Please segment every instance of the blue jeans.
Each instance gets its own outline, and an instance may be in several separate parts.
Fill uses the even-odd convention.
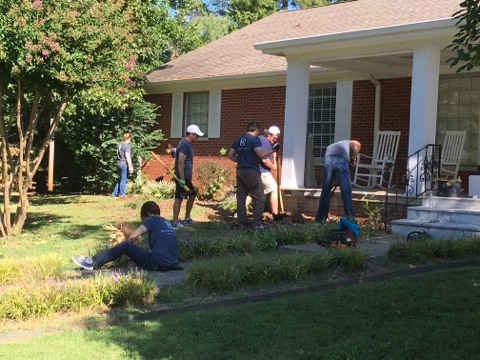
[[[112,193],[112,196],[122,196],[126,195],[126,185],[128,177],[128,168],[126,164],[124,165],[117,165],[117,170],[119,177],[115,186]]]
[[[153,259],[152,253],[127,241],[121,243],[109,249],[108,249],[97,255],[92,257],[95,266],[99,268],[105,264],[119,258],[123,255],[127,255],[131,259],[141,268],[145,270],[155,271],[160,270],[167,270],[169,265],[167,264],[157,264]]]
[[[314,221],[321,222],[325,222],[328,217],[329,212],[331,189],[334,179],[340,188],[346,217],[355,217],[355,213],[352,200],[352,192],[350,178],[349,163],[344,157],[337,155],[329,155],[324,158],[324,162],[322,174],[322,190],[320,198],[319,207]]]

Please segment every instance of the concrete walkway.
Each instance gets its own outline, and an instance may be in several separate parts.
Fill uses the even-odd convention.
[[[385,256],[390,245],[395,242],[403,240],[401,238],[393,236],[387,236],[383,237],[366,240],[360,240],[356,248],[366,250],[371,256],[376,258]],[[183,283],[185,279],[185,270],[173,270],[168,272],[150,271],[147,273],[155,279],[159,287]],[[299,244],[297,245],[286,245],[281,247],[280,250],[289,251],[306,251],[310,252],[315,251],[325,251],[327,248],[314,244]],[[92,271],[82,270],[82,276],[91,276],[99,272],[106,274],[119,271],[125,273],[131,270],[127,267]],[[179,264],[184,267],[188,267],[188,264]]]

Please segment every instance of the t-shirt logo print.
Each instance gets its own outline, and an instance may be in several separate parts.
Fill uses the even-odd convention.
[[[246,145],[247,139],[245,138],[241,138],[240,141],[240,145],[241,147],[245,147]]]

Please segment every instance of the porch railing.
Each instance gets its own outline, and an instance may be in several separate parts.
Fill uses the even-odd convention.
[[[384,225],[387,230],[388,209],[389,205],[393,205],[403,204],[405,207],[421,196],[434,190],[435,182],[435,178],[440,175],[442,146],[437,144],[429,144],[405,158],[399,160],[385,169],[384,179],[389,179],[390,174],[393,170],[393,178],[391,188],[385,190]]]

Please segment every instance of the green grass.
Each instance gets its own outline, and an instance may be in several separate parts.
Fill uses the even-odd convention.
[[[138,224],[140,207],[143,202],[143,198],[131,198],[121,199],[108,196],[76,195],[69,196],[59,195],[51,195],[47,196],[34,196],[30,198],[30,205],[28,217],[22,234],[11,236],[5,239],[0,239],[0,257],[17,257],[34,256],[46,253],[56,253],[67,259],[80,250],[92,249],[100,243],[108,239],[107,232],[100,226],[104,224],[110,224],[120,221],[129,222],[133,224]]]
[[[66,333],[18,339],[13,343],[0,344],[0,359],[163,359],[446,359],[475,359],[480,350],[478,321],[480,313],[478,303],[480,280],[480,270],[472,267],[459,270],[450,270],[380,283],[359,285],[341,289],[205,311],[178,313],[143,322],[131,321],[123,325],[100,330],[71,331]],[[31,197],[29,216],[23,234],[0,240],[0,259],[28,259],[56,254],[67,269],[76,267],[70,260],[70,255],[91,253],[100,246],[107,244],[108,234],[100,225],[122,222],[138,225],[140,206],[146,199],[139,196],[120,199],[107,196],[89,196],[85,195],[63,196],[54,195],[46,197]],[[267,250],[266,256],[275,255],[266,238],[230,229],[220,222],[203,222],[194,227],[178,230],[178,236],[184,241],[192,241],[192,248],[196,241],[245,236]],[[64,323],[69,324],[84,320],[89,316],[101,319],[117,316],[113,313],[87,312],[84,317],[67,315],[63,318],[39,318],[27,323],[0,323],[0,334],[13,329],[44,328]],[[218,294],[206,291],[196,293],[183,285],[160,290],[156,301],[171,302],[172,307],[214,299]],[[288,239],[300,244],[307,238],[313,242],[318,234],[318,224],[308,224],[290,228],[271,229],[264,234],[275,233],[277,245]],[[425,245],[419,244],[414,247],[400,245],[391,253],[404,260],[418,253],[423,257],[447,251],[437,244],[424,250]],[[478,247],[477,238],[464,241],[455,253],[470,252]],[[171,203],[160,201],[162,213],[167,219],[171,219]],[[308,284],[324,282],[324,278],[309,275]],[[270,287],[256,284],[253,293],[267,292]],[[6,269],[12,269],[8,279],[15,277],[16,267],[4,261]],[[251,288],[238,289],[232,296],[243,297]],[[195,206],[193,216],[201,217],[204,210]],[[234,264],[227,258],[220,258],[211,262]],[[132,314],[137,311],[132,307],[124,311]],[[260,269],[257,275],[260,279],[265,270]],[[287,266],[296,265],[291,260]],[[447,259],[458,257],[442,256]],[[291,283],[287,287],[297,286]]]
[[[90,359],[259,359],[476,359],[480,350],[478,319],[480,315],[478,300],[480,293],[480,270],[477,266],[462,269],[448,270],[378,283],[358,285],[341,289],[278,299],[266,302],[251,303],[233,307],[168,315],[158,319],[140,322],[134,321],[101,330],[77,331],[31,338],[0,346],[0,358],[6,360],[23,358],[68,359],[84,358],[86,353]]]

